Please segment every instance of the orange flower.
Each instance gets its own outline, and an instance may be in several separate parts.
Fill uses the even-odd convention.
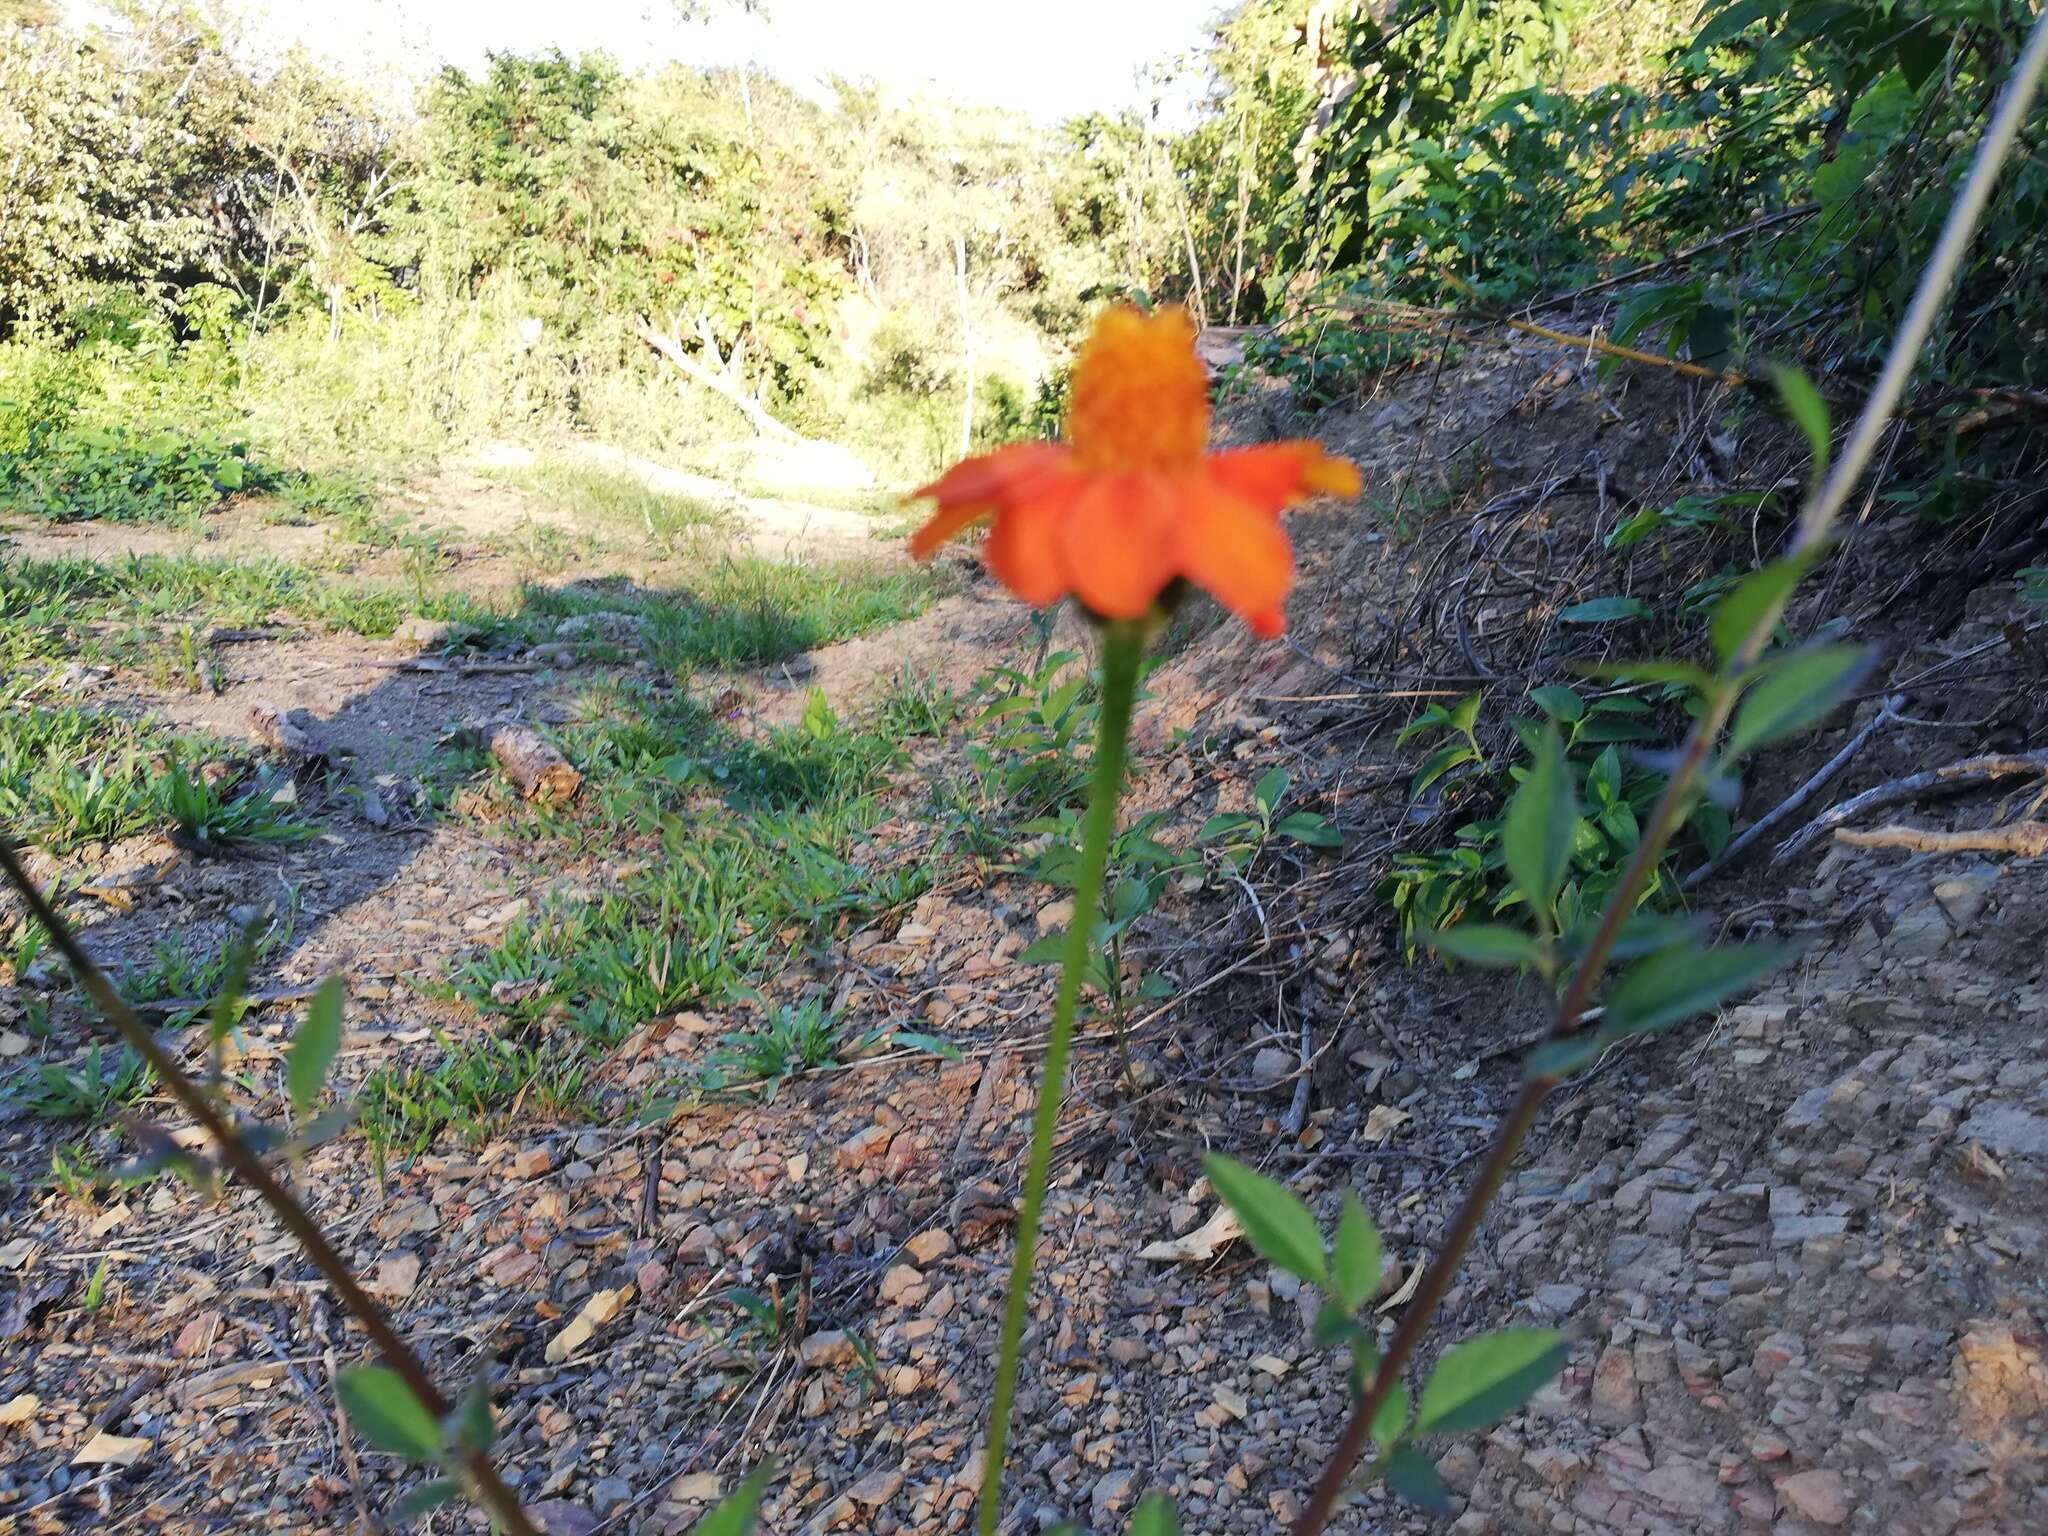
[[[1291,545],[1279,525],[1280,512],[1314,494],[1358,495],[1356,467],[1303,440],[1207,453],[1209,418],[1206,375],[1193,350],[1194,326],[1178,307],[1149,316],[1127,305],[1104,312],[1074,367],[1066,443],[1015,444],[964,461],[913,496],[934,498],[938,513],[911,539],[911,553],[922,560],[973,522],[993,519],[984,555],[992,572],[1021,599],[1042,607],[1069,593],[1103,619],[1136,619],[1149,612],[1169,585],[1183,578],[1205,589],[1264,637],[1280,634],[1293,570]]]

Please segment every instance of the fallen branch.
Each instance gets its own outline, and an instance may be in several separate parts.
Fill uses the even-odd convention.
[[[806,441],[801,435],[769,415],[758,402],[720,374],[707,368],[684,350],[676,340],[658,330],[644,317],[637,317],[634,323],[635,334],[664,360],[686,377],[719,395],[735,406],[761,434],[790,442]]]
[[[1992,829],[1943,831],[1895,824],[1867,830],[1836,828],[1834,835],[1838,842],[1861,848],[1901,848],[1924,853],[2003,852],[2036,858],[2048,853],[2048,822],[2025,820]]]
[[[573,799],[580,789],[582,775],[568,760],[536,731],[524,725],[499,726],[490,739],[490,751],[499,768],[527,801],[545,806],[561,804]]]
[[[1771,862],[1778,863],[1797,855],[1818,838],[1866,812],[1932,795],[1957,794],[1992,779],[2032,773],[2048,773],[2048,748],[2017,754],[1992,754],[1972,758],[1877,785],[1824,812],[1776,848]]]
[[[1793,793],[1736,837],[1719,855],[1691,872],[1682,882],[1682,889],[1691,889],[1734,861],[1769,830],[1796,812],[1837,774],[1879,729],[1898,718],[1896,711],[1903,703],[1903,696],[1894,695],[1886,700],[1880,710],[1832,757]]]

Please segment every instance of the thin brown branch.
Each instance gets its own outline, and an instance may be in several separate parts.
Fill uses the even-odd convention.
[[[1828,809],[1778,846],[1773,855],[1774,864],[1796,856],[1815,840],[1865,813],[1931,796],[1961,793],[1996,778],[2048,773],[2048,747],[2015,754],[1989,754],[1966,759],[1876,785]]]

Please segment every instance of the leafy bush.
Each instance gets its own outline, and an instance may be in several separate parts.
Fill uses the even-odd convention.
[[[51,520],[162,521],[189,517],[213,507],[227,496],[268,486],[273,477],[252,462],[246,441],[168,430],[142,433],[118,426],[74,425],[51,431],[33,430],[23,451],[0,459],[0,510],[23,512]]]

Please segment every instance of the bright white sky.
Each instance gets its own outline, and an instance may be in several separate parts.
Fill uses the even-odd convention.
[[[270,42],[296,41],[356,72],[384,79],[423,76],[445,61],[472,68],[487,51],[606,50],[629,67],[672,59],[707,65],[750,64],[805,89],[833,73],[941,96],[1021,109],[1045,122],[1092,109],[1139,104],[1138,73],[1147,64],[1196,49],[1225,0],[765,0],[766,17],[740,15],[713,0],[709,21],[681,22],[666,0],[229,0]]]

